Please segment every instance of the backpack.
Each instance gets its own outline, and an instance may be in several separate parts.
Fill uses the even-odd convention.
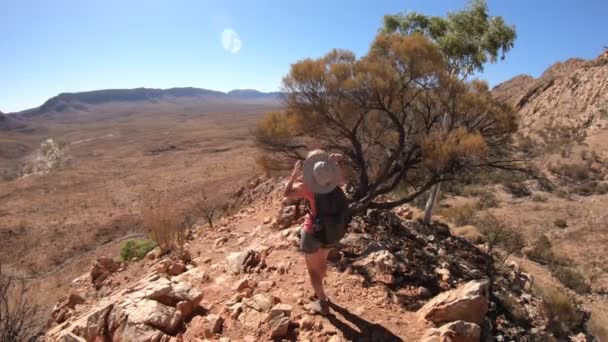
[[[315,205],[316,207],[315,236],[324,244],[329,245],[339,242],[345,235],[347,226],[350,221],[350,215],[346,196],[340,187],[337,187],[329,193],[325,194],[314,194]]]

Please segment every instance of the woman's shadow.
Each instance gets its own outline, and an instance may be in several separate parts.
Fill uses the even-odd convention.
[[[380,325],[367,321],[352,313],[348,310],[334,303],[329,303],[332,309],[358,328],[358,331],[349,325],[339,319],[334,315],[330,315],[327,317],[330,323],[337,329],[341,331],[346,339],[352,341],[376,341],[380,342],[389,341],[404,341],[384,327]]]

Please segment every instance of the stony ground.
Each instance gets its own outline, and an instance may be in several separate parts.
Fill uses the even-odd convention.
[[[447,341],[512,340],[523,341],[552,340],[547,329],[549,323],[542,313],[542,301],[530,293],[529,276],[520,271],[518,264],[510,264],[504,272],[495,270],[489,256],[464,239],[453,236],[446,225],[421,226],[412,208],[404,207],[392,211],[371,211],[366,216],[353,220],[340,250],[331,254],[326,290],[332,301],[331,315],[324,317],[313,315],[308,306],[313,297],[302,255],[298,252],[299,228],[294,207],[281,204],[276,179],[253,183],[239,194],[238,203],[245,206],[240,212],[219,222],[215,228],[197,225],[193,238],[185,247],[186,253],[159,256],[155,251],[141,261],[122,263],[113,260],[113,256],[99,257],[90,272],[74,280],[68,295],[56,305],[52,315],[53,325],[44,338],[49,341],[118,340],[159,341],[196,341],[209,340],[232,341],[294,340],[305,341]],[[565,338],[577,331],[565,332]]]

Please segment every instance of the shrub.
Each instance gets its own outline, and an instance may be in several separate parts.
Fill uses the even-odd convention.
[[[510,255],[520,251],[525,245],[525,240],[522,234],[513,226],[507,222],[506,222],[504,218],[499,218],[492,214],[488,213],[477,219],[477,228],[484,237],[488,244],[488,251],[492,254],[494,247],[498,247],[505,253],[502,257],[496,253],[497,257],[504,263]]]
[[[534,194],[532,197],[532,201],[537,202],[545,202],[549,199],[547,197],[541,194]]]
[[[555,193],[555,194],[557,197],[569,200],[573,199],[569,191],[565,189],[558,189]]]
[[[544,264],[550,263],[554,258],[552,250],[552,245],[550,241],[546,235],[541,235],[534,243],[531,248],[526,254],[527,257],[537,262]]]
[[[608,183],[599,183],[596,188],[595,193],[601,195],[608,193]]]
[[[485,191],[480,193],[478,205],[480,209],[489,208],[494,208],[499,206],[499,202],[494,193],[487,191]]]
[[[163,253],[173,250],[177,248],[181,250],[186,239],[187,233],[187,229],[180,218],[180,212],[175,208],[167,206],[160,206],[156,208],[151,208],[144,212],[144,223],[147,230],[149,238],[154,241]]]
[[[3,274],[1,264],[0,266],[0,341],[13,342],[34,340],[39,331],[36,316],[40,311],[39,307],[28,300],[27,291],[25,285],[22,281],[18,281],[15,277]]]
[[[565,177],[571,180],[581,182],[587,180],[591,178],[590,170],[586,165],[580,164],[559,164],[557,165],[550,165],[548,169],[551,172],[562,177]]]
[[[536,290],[543,299],[543,312],[546,317],[552,324],[554,332],[561,333],[563,331],[554,331],[556,325],[563,324],[569,329],[570,329],[580,326],[584,320],[584,315],[576,307],[573,299],[566,293],[556,288],[542,288],[536,287]]]
[[[484,243],[485,239],[483,235],[481,234],[477,228],[471,225],[468,225],[464,226],[458,227],[454,229],[454,235],[465,238],[467,240],[473,243],[477,244]]]
[[[157,246],[154,241],[147,239],[128,239],[121,244],[120,256],[121,260],[126,261],[130,261],[135,258],[135,259],[139,260],[143,258],[152,250]]]
[[[504,184],[505,189],[510,193],[511,193],[514,198],[518,198],[530,196],[532,194],[531,192],[525,183],[521,182],[509,182]]]
[[[553,222],[556,227],[560,228],[564,228],[568,227],[568,225],[566,221],[562,219],[557,219]]]
[[[478,209],[476,205],[469,203],[465,203],[465,204],[454,206],[447,208],[443,208],[439,211],[439,215],[443,216],[447,220],[459,226],[463,226],[474,222],[474,217]]]
[[[574,187],[572,190],[574,193],[583,196],[589,196],[593,195],[596,191],[597,187],[597,183],[594,181],[587,181],[583,183]]]
[[[591,288],[589,284],[586,281],[585,277],[579,272],[569,267],[564,266],[555,264],[550,267],[553,274],[562,284],[580,294],[585,294],[590,292]]]

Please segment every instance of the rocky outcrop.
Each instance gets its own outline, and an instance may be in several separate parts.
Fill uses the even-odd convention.
[[[606,117],[608,109],[608,65],[601,57],[595,60],[570,59],[564,62],[557,63],[547,69],[537,80],[527,75],[519,76],[498,85],[493,90],[493,95],[499,100],[512,105],[519,111],[520,125],[520,130],[525,133],[536,132],[549,128],[561,128],[583,130],[589,135],[595,131],[608,126],[608,121]]]
[[[142,341],[168,341],[171,334],[175,333],[184,323],[186,319],[197,310],[203,293],[187,282],[174,279],[170,280],[157,275],[151,275],[132,286],[107,297],[95,304],[74,315],[72,319],[53,328],[47,334],[47,339],[62,341],[73,335],[88,341],[103,340]]]

